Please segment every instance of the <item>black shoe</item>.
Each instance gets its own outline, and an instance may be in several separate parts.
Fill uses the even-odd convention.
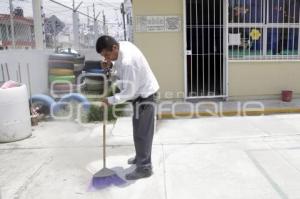
[[[133,157],[129,159],[128,160],[128,164],[136,164],[136,159],[137,158]]]
[[[126,174],[125,178],[127,179],[125,180],[137,180],[137,179],[150,177],[153,173],[151,168],[136,168],[133,172]]]

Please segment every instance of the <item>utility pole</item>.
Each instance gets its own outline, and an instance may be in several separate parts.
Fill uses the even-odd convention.
[[[87,16],[88,14],[87,21],[87,25],[89,29],[90,23],[89,11],[89,7],[87,7]]]
[[[43,0],[32,0],[33,17],[34,23],[34,29],[35,47],[37,49],[44,49],[45,47],[45,43],[44,24],[44,15],[42,11],[43,11]]]
[[[123,19],[123,23],[124,35],[124,40],[127,40],[126,34],[126,30],[125,17],[125,12],[124,3],[121,3],[121,8],[120,8]]]
[[[106,26],[106,17],[104,13],[104,10],[103,12],[103,32],[106,36],[108,34]]]
[[[93,14],[94,18],[93,16],[94,20],[94,34],[95,44],[99,36],[98,22],[98,18],[101,13],[102,12],[98,12],[97,16],[96,17],[95,9],[95,5],[93,2]]]
[[[15,34],[14,27],[13,12],[13,7],[12,0],[9,0],[10,14],[10,22],[11,28],[12,44],[13,48],[16,48],[15,41]]]
[[[77,11],[83,2],[81,1],[77,7],[75,7],[75,0],[73,0],[73,31],[74,43],[73,41],[74,45],[74,48],[78,50],[80,47],[79,28],[79,16]]]

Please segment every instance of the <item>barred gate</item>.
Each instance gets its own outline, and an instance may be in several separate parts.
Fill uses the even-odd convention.
[[[185,18],[184,22],[185,28],[185,88],[186,98],[225,98],[227,95],[226,77],[227,71],[227,38],[227,31],[226,27],[227,23],[227,3],[223,0],[185,0]]]

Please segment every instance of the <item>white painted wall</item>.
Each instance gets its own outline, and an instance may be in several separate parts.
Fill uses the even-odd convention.
[[[48,50],[19,50],[8,50],[0,51],[0,62],[4,67],[6,62],[7,63],[11,80],[17,80],[17,76],[18,64],[20,63],[22,83],[26,84],[27,88],[29,88],[28,80],[27,75],[27,63],[29,64],[31,79],[31,84],[32,94],[48,94],[48,56],[54,51]],[[9,80],[8,79],[5,67],[4,68],[5,80]],[[0,67],[0,81],[3,81],[2,72]]]

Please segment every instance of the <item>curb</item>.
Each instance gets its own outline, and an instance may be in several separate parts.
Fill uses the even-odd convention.
[[[276,108],[272,109],[266,109],[262,111],[247,111],[243,113],[239,111],[228,111],[212,113],[206,112],[178,112],[172,113],[166,112],[158,113],[157,115],[159,119],[181,119],[188,118],[207,117],[211,117],[216,116],[220,117],[227,116],[253,116],[270,115],[274,114],[293,113],[300,113],[300,108]]]

